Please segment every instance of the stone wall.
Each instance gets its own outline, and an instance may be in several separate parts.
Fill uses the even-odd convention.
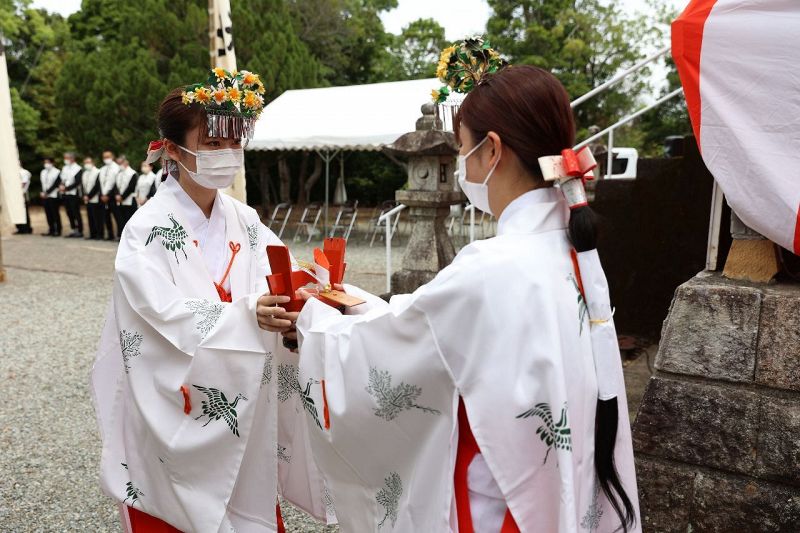
[[[730,281],[717,274],[703,273],[678,288],[667,319],[655,364],[657,371],[648,384],[633,430],[644,530],[655,532],[720,532],[800,532],[800,284],[756,285]]]

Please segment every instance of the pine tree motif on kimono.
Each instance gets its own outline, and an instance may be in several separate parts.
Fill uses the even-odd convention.
[[[327,515],[335,515],[335,507],[332,495],[330,491],[326,485],[323,490],[322,501],[325,507]]]
[[[208,300],[202,299],[190,299],[185,302],[186,307],[200,319],[196,327],[201,334],[201,338],[205,338],[207,334],[211,331],[225,308],[222,303],[214,303]]]
[[[130,359],[137,356],[141,355],[140,347],[143,337],[140,333],[133,331],[121,330],[119,334],[119,339],[124,366],[126,374],[129,373],[130,367]]]
[[[261,385],[262,387],[267,384],[271,383],[272,375],[272,368],[273,356],[271,351],[266,354],[264,365],[262,372]]]
[[[255,251],[257,246],[258,240],[258,227],[255,223],[249,225],[246,227],[249,241],[249,246],[251,251]]]
[[[375,415],[387,421],[395,419],[400,413],[413,408],[430,414],[439,415],[440,411],[432,408],[421,406],[416,403],[422,392],[421,387],[402,382],[393,388],[391,384],[392,378],[388,371],[380,371],[373,367],[369,368],[369,383],[366,390],[373,398],[378,405],[374,410]]]
[[[224,393],[218,389],[196,385],[192,386],[206,394],[207,399],[202,401],[202,405],[203,413],[194,420],[198,420],[205,416],[209,417],[203,427],[207,426],[211,421],[223,419],[235,436],[239,437],[238,426],[238,421],[236,407],[240,399],[246,401],[247,399],[243,394],[239,393],[231,404],[229,403]]]
[[[517,416],[517,419],[533,417],[538,417],[545,423],[537,428],[536,433],[547,447],[547,451],[543,463],[546,463],[549,453],[552,448],[560,449],[571,451],[571,431],[568,424],[567,417],[567,410],[566,401],[562,407],[560,420],[555,424],[549,404],[543,402],[535,405],[535,407]]]
[[[579,284],[574,275],[570,274],[568,278],[572,283],[577,293],[577,301],[579,308],[579,313],[580,333],[582,334],[585,319],[588,315],[588,306]]]
[[[283,403],[289,399],[295,394],[298,394],[304,409],[311,415],[314,421],[320,429],[323,429],[315,403],[310,394],[311,386],[321,382],[310,378],[304,389],[299,382],[299,368],[295,365],[284,363],[278,364],[278,400]]]
[[[603,515],[603,510],[599,503],[599,495],[600,489],[599,484],[595,483],[593,493],[592,501],[582,519],[581,524],[582,529],[587,529],[591,532],[596,531],[599,526],[600,520]]]
[[[383,526],[388,518],[391,522],[393,528],[397,520],[399,503],[399,500],[403,492],[402,480],[396,472],[391,472],[389,476],[385,478],[384,482],[385,486],[379,490],[376,496],[377,502],[384,508],[385,512],[384,516],[378,525],[379,529]]]
[[[154,226],[145,243],[145,247],[153,241],[156,236],[160,236],[162,245],[168,250],[173,251],[177,263],[179,263],[177,252],[179,249],[183,252],[186,259],[188,259],[185,249],[185,241],[188,235],[182,225],[177,222],[171,212],[168,216],[172,224],[172,228],[160,226]]]
[[[291,463],[291,455],[287,454],[287,447],[283,446],[278,443],[277,446],[277,459],[286,463]]]

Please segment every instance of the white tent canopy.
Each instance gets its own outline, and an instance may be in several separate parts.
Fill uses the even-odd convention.
[[[416,121],[421,115],[421,105],[431,101],[431,91],[441,86],[439,80],[430,79],[287,91],[265,107],[256,126],[254,137],[248,145],[247,150],[304,150],[326,152],[342,150],[377,151],[407,132],[414,131]]]

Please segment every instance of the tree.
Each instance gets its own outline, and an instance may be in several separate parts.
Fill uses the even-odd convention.
[[[642,58],[645,46],[662,36],[660,30],[655,30],[643,15],[628,16],[612,4],[607,4],[599,0],[489,0],[493,13],[487,24],[488,34],[496,47],[514,63],[533,64],[551,70],[564,84],[571,97],[576,98],[609,79],[622,69]],[[646,70],[575,109],[579,128],[585,128],[592,124],[608,125],[635,107],[640,93],[648,86]]]
[[[380,16],[381,12],[397,7],[397,0],[293,0],[291,4],[296,33],[306,44],[321,64],[325,84],[335,86],[370,83],[385,80],[384,68],[394,37],[385,31]]]
[[[54,157],[65,150],[72,148],[71,140],[58,127],[54,102],[55,84],[61,70],[69,35],[68,26],[60,15],[48,13],[41,9],[30,9],[28,0],[2,0],[0,7],[0,31],[3,35],[3,43],[6,53],[11,92],[12,108],[18,147],[23,165],[35,171],[37,163],[44,157]]]
[[[297,3],[280,0],[241,0],[233,4],[233,24],[237,42],[247,45],[237,47],[237,62],[240,67],[260,73],[267,88],[266,101],[272,100],[286,90],[293,89],[316,87],[323,83],[321,62],[313,53],[309,44],[300,39],[296,31]],[[308,164],[311,157],[315,158],[314,167],[318,178],[322,163],[315,154],[305,152],[299,157],[295,154],[281,152],[277,154],[259,154],[261,160],[256,163],[261,204],[270,204],[270,181],[275,174],[268,170],[277,163],[279,182],[274,200],[289,202],[292,196],[292,182],[297,181],[297,203],[304,204],[309,196],[304,186],[308,179],[315,181],[315,174],[308,176]],[[292,179],[292,166],[298,169],[297,180]]]
[[[410,23],[402,29],[401,34],[393,37],[389,55],[384,66],[384,76],[390,80],[401,80],[420,79],[428,77],[435,77],[437,62],[442,49],[447,46],[444,29],[441,25],[431,18],[422,18]]]
[[[162,98],[173,88],[203,78],[208,68],[207,10],[191,0],[143,0],[133,5],[123,0],[84,0],[81,10],[69,18],[73,42],[56,86],[56,99],[59,125],[73,140],[81,152],[97,154],[106,149],[127,153],[135,166],[136,159],[144,156],[147,143],[158,136],[155,125],[155,113]]]

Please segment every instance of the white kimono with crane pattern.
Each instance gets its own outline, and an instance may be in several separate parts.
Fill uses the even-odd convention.
[[[365,311],[348,317],[316,300],[308,301],[297,322],[301,339],[300,382],[317,384],[310,389],[316,404],[327,402],[329,429],[322,429],[309,416],[312,450],[329,486],[342,532],[458,532],[454,495],[454,470],[458,439],[457,409],[462,396],[470,424],[483,458],[521,532],[612,532],[620,521],[599,488],[594,467],[594,425],[598,392],[587,307],[578,287],[567,234],[568,209],[559,190],[542,188],[519,197],[502,213],[497,237],[468,245],[435,279],[412,294],[393,297],[388,305],[373,297]],[[637,491],[621,361],[616,362],[620,416],[615,458],[622,482],[638,513]],[[348,286],[349,291],[364,298],[371,296]]]
[[[163,520],[184,532],[267,533],[276,531],[276,503],[278,487],[287,499],[319,518],[326,518],[326,490],[311,458],[306,426],[300,418],[304,410],[300,396],[281,392],[276,374],[279,367],[296,376],[297,356],[286,351],[278,335],[258,328],[255,313],[256,299],[268,291],[265,277],[269,272],[265,246],[281,242],[262,224],[254,210],[222,194],[225,221],[225,239],[241,245],[229,275],[233,303],[222,302],[207,269],[174,193],[162,186],[152,200],[135,213],[123,232],[116,260],[113,294],[91,379],[94,401],[102,436],[101,483],[105,492],[114,499]],[[287,384],[294,391],[300,387],[296,382]]]

